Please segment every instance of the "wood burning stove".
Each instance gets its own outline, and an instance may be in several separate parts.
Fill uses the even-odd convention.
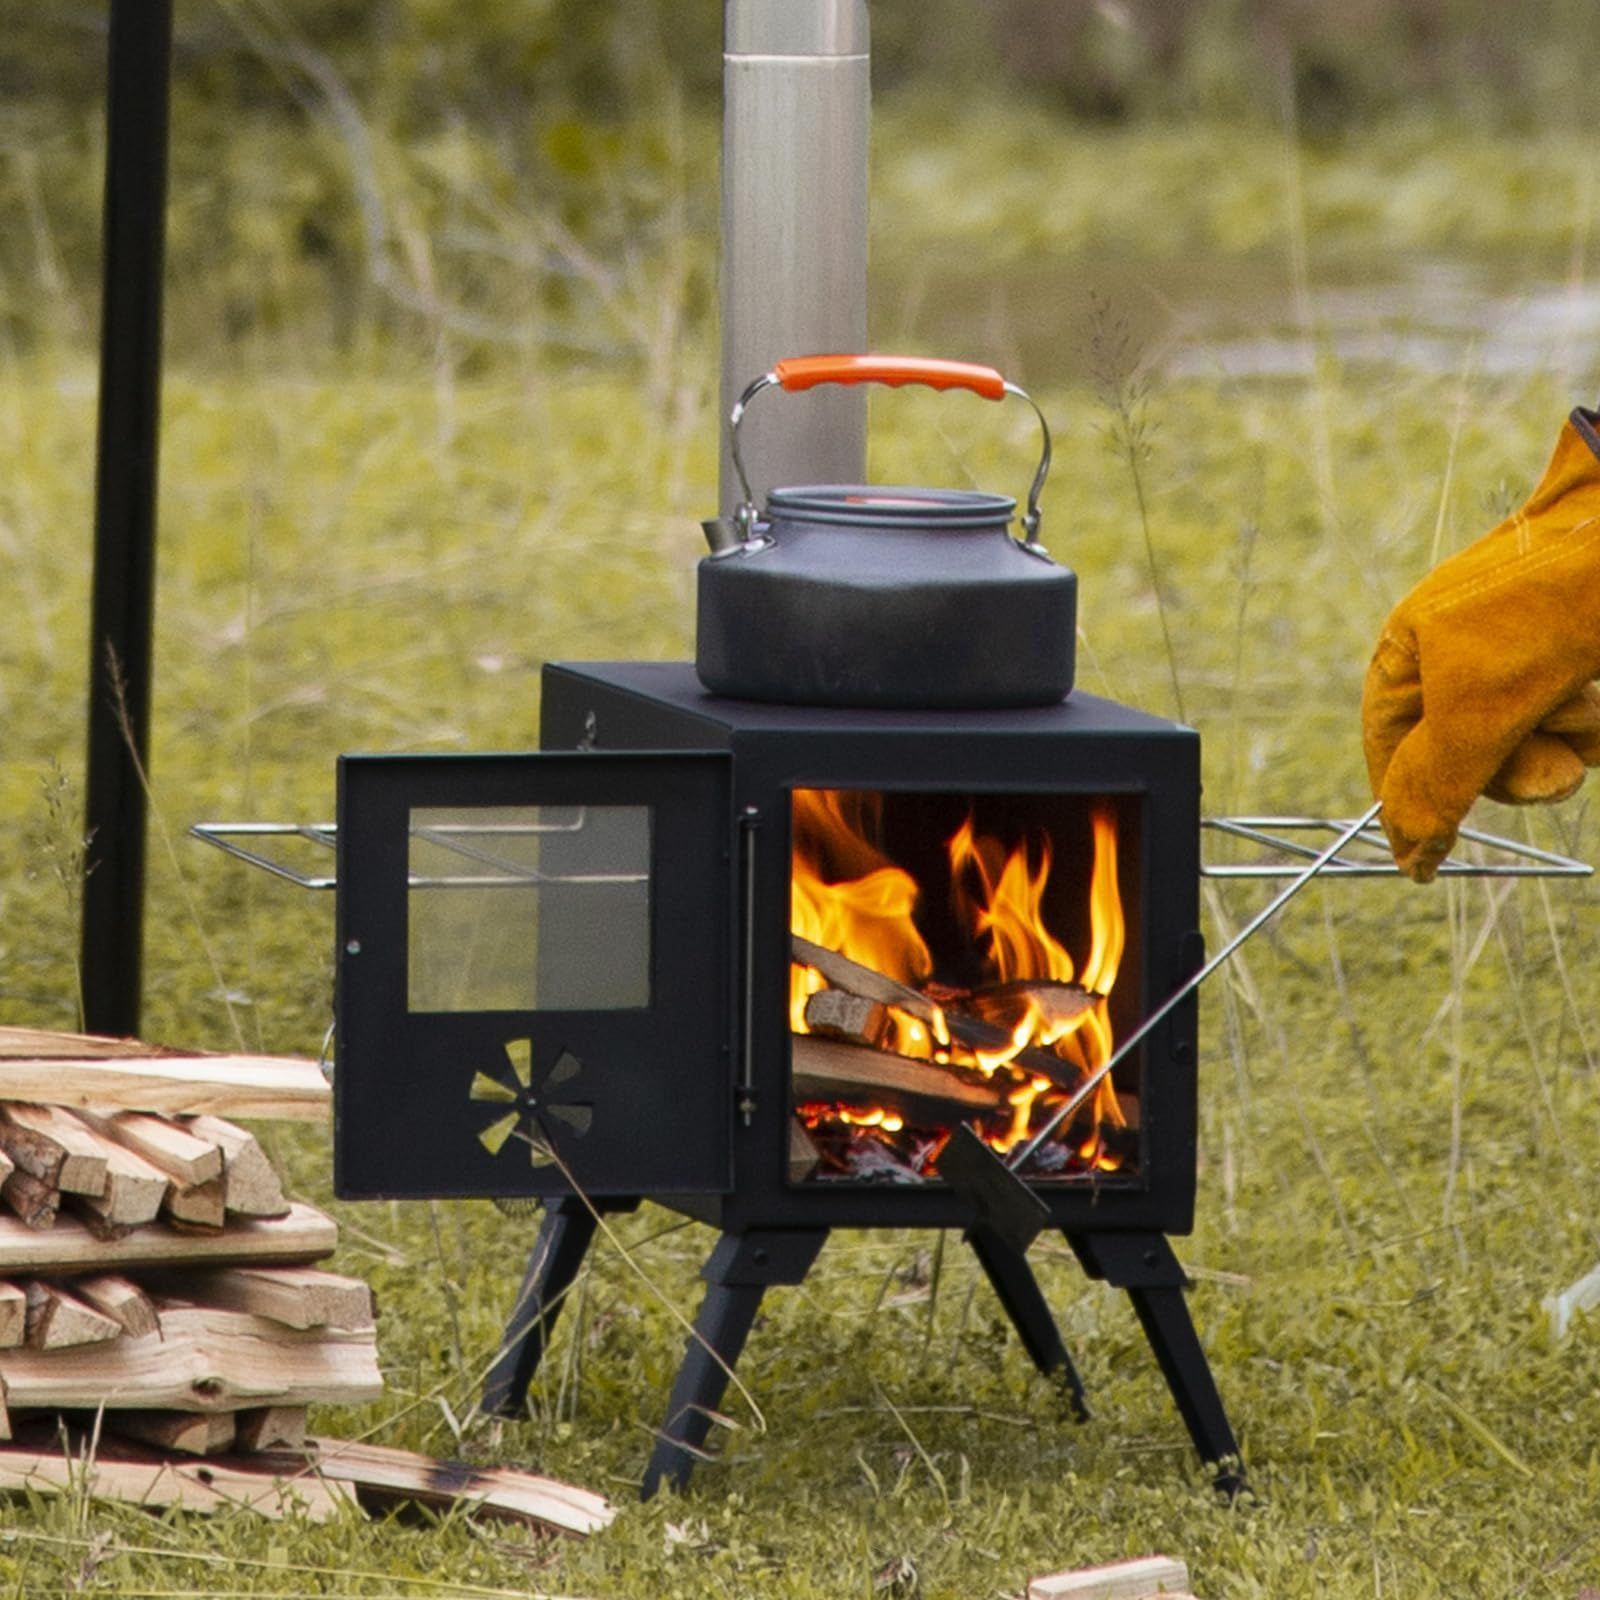
[[[1199,743],[1192,730],[1079,692],[1057,706],[975,711],[884,711],[757,704],[708,695],[686,664],[630,663],[545,668],[541,751],[501,755],[346,756],[340,763],[336,1183],[341,1196],[541,1195],[549,1205],[485,1400],[491,1410],[516,1411],[601,1212],[651,1198],[722,1230],[704,1273],[709,1287],[646,1480],[686,1479],[766,1286],[800,1281],[833,1227],[963,1227],[1031,1356],[1082,1407],[1082,1389],[1024,1255],[987,1228],[938,1176],[938,1150],[963,1121],[1003,1149],[1016,1143],[1199,963]],[[1227,1462],[1236,1446],[1181,1297],[1183,1278],[1166,1236],[1191,1228],[1195,1196],[1196,1028],[1193,1003],[1181,1007],[1024,1172],[1089,1272],[1129,1291],[1202,1458]]]

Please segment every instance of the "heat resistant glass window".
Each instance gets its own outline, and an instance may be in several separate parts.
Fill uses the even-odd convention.
[[[650,897],[651,812],[649,807],[534,806],[418,808],[410,812],[408,915],[408,1007],[413,1012],[616,1010],[648,1007],[651,1000]]]

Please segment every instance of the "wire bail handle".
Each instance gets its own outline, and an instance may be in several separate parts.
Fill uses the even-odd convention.
[[[786,358],[749,384],[730,411],[730,450],[743,497],[735,515],[744,539],[752,538],[758,515],[740,444],[740,425],[751,400],[765,388],[780,387],[793,394],[827,383],[846,385],[874,383],[897,388],[910,383],[939,390],[964,389],[986,399],[998,401],[1009,395],[1025,400],[1037,416],[1042,436],[1041,457],[1030,488],[1022,521],[1023,547],[1038,555],[1048,555],[1038,540],[1041,517],[1039,502],[1051,465],[1052,447],[1049,426],[1040,407],[1025,390],[1005,379],[997,369],[985,365],[934,358],[860,354],[839,354]]]

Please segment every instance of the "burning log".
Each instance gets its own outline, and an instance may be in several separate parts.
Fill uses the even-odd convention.
[[[976,1016],[1005,1030],[1008,1034],[1031,1015],[1037,1017],[1041,1032],[1049,1032],[1071,1023],[1093,1008],[1102,997],[1076,984],[1032,979],[1024,979],[993,985],[975,991],[963,1002],[964,1008]]]
[[[887,1024],[887,1007],[881,1002],[837,988],[826,988],[808,997],[804,1015],[807,1028],[814,1034],[876,1047],[883,1041]]]
[[[859,999],[907,1011],[938,1035],[940,1017],[950,1037],[974,1051],[1009,1052],[1015,1027],[1027,1008],[1021,1007],[1009,1025],[1003,1026],[969,1010],[938,1006],[927,995],[854,960],[795,934],[791,934],[791,959],[820,972],[833,987]],[[1018,1069],[1045,1078],[1063,1088],[1073,1089],[1083,1076],[1078,1068],[1047,1050],[1027,1046],[1010,1057]],[[1100,998],[1074,985],[1041,983],[998,986],[1006,990],[1063,991],[1047,1000],[1058,1010],[1075,1017]],[[830,1029],[861,1044],[875,1044],[875,1040],[867,1034]],[[824,991],[808,999],[806,1017],[810,1026],[811,1010]],[[1071,996],[1082,996],[1084,1001],[1071,1011]],[[1008,998],[1003,1004],[1015,1006],[1016,1002]]]
[[[911,1111],[924,1109],[943,1122],[973,1112],[996,1113],[1005,1105],[999,1086],[972,1082],[941,1066],[871,1048],[805,1035],[791,1037],[793,1089],[798,1101],[859,1103]]]
[[[791,954],[794,961],[819,971],[830,984],[851,994],[905,1010],[932,1028],[937,1028],[938,1008],[921,992],[797,934],[791,934]]]

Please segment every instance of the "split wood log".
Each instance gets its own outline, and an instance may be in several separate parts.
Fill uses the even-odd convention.
[[[246,1409],[231,1414],[236,1425],[235,1449],[244,1453],[272,1450],[290,1450],[304,1452],[307,1444],[307,1408],[303,1406],[274,1406]]]
[[[0,1348],[9,1348],[22,1344],[26,1334],[26,1295],[22,1286],[6,1282],[0,1282]]]
[[[150,1278],[151,1286],[164,1296],[193,1304],[253,1314],[298,1330],[320,1327],[360,1329],[374,1326],[372,1291],[364,1281],[311,1268],[271,1268],[237,1267],[201,1270],[167,1270]]]
[[[107,1180],[107,1166],[103,1146],[88,1127],[62,1108],[53,1105],[11,1104],[0,1109],[0,1143],[21,1170],[65,1192],[94,1196],[103,1194]]]
[[[26,1302],[26,1345],[35,1351],[50,1351],[103,1343],[121,1336],[123,1329],[119,1323],[61,1287],[44,1281],[30,1280],[23,1285]]]
[[[10,1176],[15,1169],[15,1164],[9,1155],[4,1150],[0,1148],[0,1184],[3,1184],[4,1180]]]
[[[848,1102],[908,1110],[925,1109],[945,1118],[965,1112],[997,1112],[1005,1105],[999,1086],[970,1081],[939,1065],[865,1047],[807,1035],[792,1035],[791,1040],[792,1084],[797,1101]]]
[[[805,1128],[797,1118],[791,1118],[789,1133],[788,1179],[792,1184],[807,1181],[815,1172],[821,1161],[820,1152]]]
[[[79,1494],[152,1508],[175,1506],[202,1513],[247,1508],[272,1517],[296,1516],[323,1523],[341,1514],[350,1502],[349,1492],[304,1471],[263,1470],[252,1461],[181,1462],[102,1439],[98,1450],[67,1454],[50,1442],[0,1448],[0,1488],[16,1491]]]
[[[212,1113],[230,1117],[326,1121],[331,1108],[331,1091],[316,1062],[288,1057],[165,1055],[109,1059],[50,1056],[19,1059],[0,1056],[0,1099],[103,1111],[126,1110],[162,1113]]]
[[[185,1262],[213,1264],[306,1264],[332,1254],[338,1241],[334,1221],[313,1207],[295,1203],[284,1218],[238,1219],[220,1231],[185,1236],[164,1225],[145,1225],[108,1240],[97,1239],[80,1218],[62,1216],[47,1230],[29,1229],[15,1218],[0,1216],[0,1272],[78,1273]]]
[[[174,1222],[190,1227],[221,1229],[225,1222],[225,1186],[221,1174],[205,1182],[191,1185],[170,1184],[162,1203],[162,1213]]]
[[[85,1058],[150,1057],[172,1052],[133,1039],[4,1025],[0,1030],[0,1058],[45,1059],[66,1057]]]
[[[140,1337],[157,1331],[158,1324],[156,1311],[146,1292],[131,1280],[116,1274],[104,1273],[76,1279],[73,1283],[74,1292],[97,1311],[117,1322],[125,1334]]]
[[[317,1330],[303,1333],[255,1316],[201,1307],[179,1306],[160,1309],[158,1334],[45,1353],[29,1349],[0,1351],[0,1376],[13,1409],[105,1407],[109,1409],[169,1408],[195,1412],[227,1411],[249,1406],[322,1403],[361,1404],[383,1394],[373,1331]]]
[[[1183,1561],[1164,1556],[1155,1555],[1087,1569],[1064,1572],[1030,1580],[1026,1600],[1149,1600],[1156,1596],[1168,1596],[1175,1600],[1189,1589],[1189,1571]]]
[[[804,1011],[805,1026],[814,1034],[877,1047],[883,1040],[888,1018],[887,1008],[883,1003],[831,986],[808,996]]]
[[[1102,997],[1076,984],[1039,979],[1025,979],[990,985],[974,991],[960,1003],[962,1010],[1011,1032],[1032,1012],[1037,1014],[1047,1026],[1070,1023],[1092,1009]]]
[[[77,1205],[112,1227],[135,1227],[152,1221],[159,1215],[169,1187],[167,1174],[128,1148],[86,1129],[99,1144],[105,1156],[105,1184],[100,1194],[77,1195]]]
[[[210,1456],[231,1450],[236,1444],[236,1415],[230,1412],[203,1414],[157,1410],[106,1411],[106,1425],[120,1435],[163,1450],[199,1456]]]
[[[585,1535],[603,1531],[615,1517],[615,1508],[601,1495],[548,1478],[507,1467],[478,1467],[354,1441],[317,1438],[315,1470],[321,1478],[349,1485],[364,1504],[398,1500],[447,1507],[464,1502],[480,1514]]]
[[[50,1230],[57,1221],[61,1200],[60,1191],[52,1184],[45,1182],[18,1168],[9,1174],[0,1186],[0,1198],[25,1228],[38,1232]],[[8,1223],[11,1219],[0,1217],[0,1224]]]
[[[220,1116],[198,1115],[183,1120],[184,1128],[199,1140],[215,1143],[222,1153],[226,1211],[248,1216],[277,1217],[287,1214],[289,1207],[276,1172],[253,1134]]]
[[[1009,1050],[1012,1030],[956,1008],[938,1006],[919,991],[799,935],[791,934],[791,957],[797,963],[817,969],[830,984],[853,995],[907,1011],[937,1032],[940,1015],[950,1037],[971,1049],[991,1052]],[[1076,1087],[1083,1073],[1048,1050],[1028,1046],[1013,1057],[1017,1068],[1043,1077],[1064,1088]]]
[[[919,991],[839,953],[791,932],[791,956],[795,962],[818,970],[830,984],[849,993],[905,1010],[931,1027],[936,1026],[937,1006]]]
[[[103,1115],[90,1111],[80,1111],[81,1120],[98,1133],[130,1149],[166,1173],[176,1186],[193,1187],[223,1176],[223,1154],[220,1146],[197,1135],[190,1127],[151,1113],[131,1112]]]

